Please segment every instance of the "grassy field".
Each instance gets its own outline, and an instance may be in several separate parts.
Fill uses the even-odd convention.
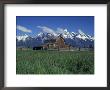
[[[16,53],[16,74],[94,74],[94,52],[92,51],[41,51],[25,50],[17,50]]]

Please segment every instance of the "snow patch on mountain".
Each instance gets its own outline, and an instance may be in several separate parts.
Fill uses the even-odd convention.
[[[25,35],[17,36],[16,37],[18,41],[22,41],[20,40],[25,41],[27,37],[29,37],[26,33]]]

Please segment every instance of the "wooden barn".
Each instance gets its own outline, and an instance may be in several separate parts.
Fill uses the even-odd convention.
[[[60,35],[54,40],[51,40],[47,43],[44,45],[43,44],[43,49],[59,49],[57,50],[64,49],[70,49],[70,45],[66,45],[65,42],[64,38]]]

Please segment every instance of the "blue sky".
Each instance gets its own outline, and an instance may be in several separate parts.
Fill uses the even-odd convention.
[[[66,29],[70,32],[75,32],[77,33],[79,29],[83,31],[83,32],[92,36],[94,36],[94,16],[16,16],[16,34],[19,35],[27,34],[31,36],[35,36],[37,34],[41,32],[42,32],[46,31],[44,30],[49,31],[47,30],[55,32],[59,30],[60,29]]]

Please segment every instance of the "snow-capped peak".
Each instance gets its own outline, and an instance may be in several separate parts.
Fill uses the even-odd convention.
[[[71,35],[74,39],[76,37],[77,33],[73,32],[71,32]]]
[[[22,40],[25,41],[28,36],[26,33],[25,35],[17,36],[16,37],[18,41]]]
[[[89,35],[88,36],[91,41],[95,40],[93,39],[95,38]]]
[[[71,33],[66,29],[64,29],[64,32],[62,34],[64,38],[71,38],[72,39]]]
[[[84,35],[85,37],[85,33],[84,33],[79,29],[78,31],[80,35]]]
[[[76,33],[75,32],[71,32],[71,34],[76,35]]]
[[[79,34],[75,37],[82,39],[86,41],[88,39],[89,39],[87,35],[79,29],[78,32]]]
[[[68,32],[68,30],[66,29],[64,29],[64,32]]]
[[[42,37],[43,35],[43,33],[41,32],[38,34],[36,35]]]

